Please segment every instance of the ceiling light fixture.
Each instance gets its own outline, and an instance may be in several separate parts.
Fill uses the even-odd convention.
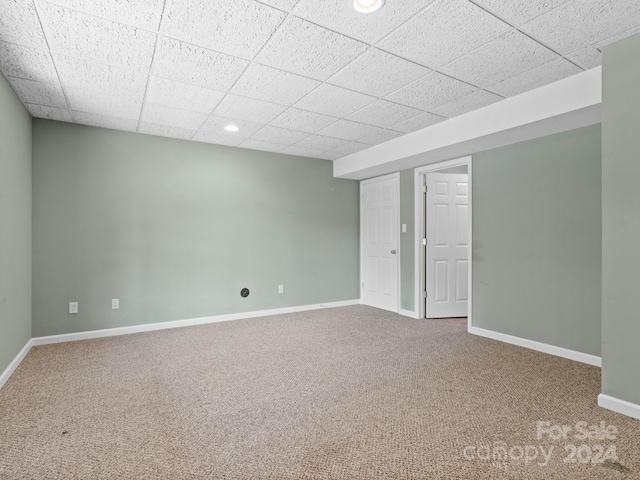
[[[358,12],[365,13],[371,13],[376,11],[381,8],[384,4],[384,0],[354,0],[353,6]]]
[[[236,132],[240,130],[239,129],[236,125],[231,124],[224,127],[226,131],[232,132]]]

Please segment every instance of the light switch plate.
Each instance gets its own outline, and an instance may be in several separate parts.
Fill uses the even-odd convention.
[[[69,314],[77,314],[78,312],[78,302],[69,302]]]

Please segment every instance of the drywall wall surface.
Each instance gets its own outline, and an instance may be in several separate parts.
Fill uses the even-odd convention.
[[[640,322],[638,310],[638,300],[640,288],[640,254],[638,249],[640,234],[640,97],[640,65],[637,60],[640,56],[640,35],[636,35],[605,47],[603,54],[603,112],[602,135],[603,142],[602,203],[603,222],[602,348],[602,393],[636,404],[640,404],[640,384],[637,371],[640,366]]]
[[[354,299],[359,298],[359,216],[358,182],[333,178],[329,161],[185,141],[43,120],[34,120],[34,336],[65,333]],[[69,315],[67,303],[79,301],[79,314]],[[120,301],[120,309],[111,310],[111,298]],[[251,290],[247,298],[239,296],[242,288]],[[284,294],[278,294],[278,285],[284,285]]]
[[[601,331],[601,219],[601,126],[595,125],[473,155],[473,326],[594,355],[600,355]]]
[[[21,103],[4,76],[0,73],[0,325],[0,374],[6,368],[30,339],[31,335],[32,224],[32,160],[31,137],[32,123],[30,115]]]

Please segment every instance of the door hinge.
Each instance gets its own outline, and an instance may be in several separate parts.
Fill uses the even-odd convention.
[[[424,185],[423,188],[424,193],[427,193],[428,191],[428,186],[426,185]]]
[[[423,238],[423,244],[424,246],[428,245],[428,241],[427,238]]]
[[[424,298],[426,299],[428,296],[428,294],[426,290],[424,293]]]

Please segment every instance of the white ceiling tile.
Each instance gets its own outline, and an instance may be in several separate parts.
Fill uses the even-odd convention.
[[[286,145],[269,142],[256,139],[252,138],[251,139],[247,139],[239,145],[240,148],[244,148],[263,151],[274,152],[279,152],[286,148]]]
[[[282,10],[291,11],[295,7],[299,0],[259,0],[261,3],[269,5]]]
[[[318,158],[332,161],[345,156],[336,152],[326,152],[318,155],[317,158]]]
[[[489,90],[505,97],[517,95],[526,91],[531,90],[581,72],[582,70],[563,58],[550,62],[518,75],[502,81],[489,87]]]
[[[43,23],[47,31],[47,36],[51,51],[74,57],[83,58],[96,63],[126,67],[141,67],[148,68],[152,59],[156,39],[156,35],[142,30],[47,3],[41,1],[41,8],[44,14]]]
[[[350,114],[369,104],[374,102],[376,98],[327,84],[323,84],[297,103],[295,107],[306,110],[337,117],[342,117]]]
[[[162,125],[177,127],[183,129],[198,130],[208,117],[208,113],[190,111],[182,109],[146,102],[142,114],[142,121]]]
[[[188,84],[219,91],[227,91],[235,83],[249,63],[243,60],[172,39],[161,37],[159,40],[152,68],[152,73],[157,76]]]
[[[30,114],[34,117],[68,122],[72,122],[71,114],[70,114],[69,110],[46,106],[29,104],[25,104],[25,105]]]
[[[147,80],[147,76],[131,70],[96,64],[80,59],[58,56],[56,61],[62,84],[66,90],[72,109],[125,118],[138,118],[143,98]],[[110,109],[104,112],[96,110],[103,107]]]
[[[390,93],[417,79],[430,71],[426,68],[375,48],[371,48],[329,79],[329,83],[372,95],[380,97]]]
[[[336,149],[333,151],[343,156],[351,154],[360,151],[364,150],[371,147],[371,145],[359,142],[350,142]]]
[[[602,65],[602,54],[601,50],[594,46],[589,46],[565,55],[565,58],[578,65],[586,70]]]
[[[230,134],[208,131],[201,130],[195,134],[192,140],[200,142],[220,145],[237,146],[241,144],[245,139],[244,137],[235,136]]]
[[[293,144],[308,136],[309,134],[305,132],[296,131],[267,125],[251,137],[252,139],[262,141],[279,144]]]
[[[346,117],[347,119],[380,127],[388,127],[399,122],[421,114],[421,110],[416,109],[395,103],[384,100],[379,100]]]
[[[285,17],[286,13],[251,0],[167,0],[162,27],[163,34],[197,45],[242,58],[250,59],[254,57],[272,35]]]
[[[366,45],[362,43],[293,16],[289,16],[260,53],[255,58],[256,62],[316,79],[325,80],[349,63],[366,50]]]
[[[125,96],[115,96],[107,92],[101,92],[96,89],[89,94],[84,90],[71,88],[67,88],[66,92],[72,110],[127,119],[138,119],[139,117],[142,104],[142,100],[137,98],[128,98]]]
[[[386,129],[381,131],[373,133],[361,138],[359,142],[371,145],[375,145],[386,142],[393,139],[398,138],[406,133]]]
[[[321,135],[353,141],[361,141],[362,138],[381,131],[384,129],[343,119],[317,132]]]
[[[368,43],[374,43],[397,27],[421,9],[430,4],[433,0],[417,0],[387,1],[383,8],[372,14],[364,15],[354,10],[352,1],[338,0],[323,0],[321,9],[318,0],[301,0],[294,12],[296,15],[328,28]]]
[[[330,137],[319,135],[312,135],[297,143],[296,146],[304,148],[311,148],[311,149],[324,151],[325,150],[333,150],[337,148],[345,145],[349,142],[347,140]]]
[[[203,125],[200,131],[205,131],[215,133],[221,135],[242,138],[249,138],[265,126],[264,124],[240,120],[236,118],[211,115]],[[240,130],[229,134],[224,128],[231,124],[237,126]]]
[[[98,1],[94,0],[47,0],[51,3],[54,3],[63,7],[69,8],[117,22],[155,32],[157,31],[160,24],[160,19],[165,0],[102,0]]]
[[[83,12],[109,20],[151,31],[157,31],[159,26],[164,4],[164,0],[91,0],[47,0],[51,3]]]
[[[196,132],[196,130],[181,128],[173,126],[163,125],[142,121],[138,132],[152,135],[182,139],[190,139]]]
[[[325,153],[322,151],[306,148],[299,147],[294,145],[286,148],[280,152],[282,153],[291,155],[300,156],[314,158],[320,158],[319,156]]]
[[[309,133],[314,133],[338,120],[337,118],[294,108],[289,108],[270,123],[271,125],[283,128],[293,129]]]
[[[35,49],[2,42],[0,42],[0,68],[6,76],[11,76],[49,83],[54,83],[58,82],[58,76],[51,57],[48,52]]]
[[[484,7],[491,12],[503,18],[507,21],[514,25],[520,25],[553,9],[568,1],[569,0],[534,0],[516,1],[494,0],[474,0],[480,5]]]
[[[138,121],[136,120],[119,118],[110,116],[92,113],[74,111],[74,116],[76,123],[104,128],[111,129],[135,132],[137,127]]]
[[[379,47],[432,68],[437,68],[469,52],[502,34],[510,28],[506,23],[466,0],[438,0],[403,25],[378,44]]]
[[[501,100],[503,99],[502,97],[486,91],[479,90],[469,95],[461,98],[449,103],[436,108],[431,111],[434,113],[446,117],[454,117],[483,107]]]
[[[440,68],[442,72],[452,76],[482,87],[487,87],[501,81],[559,58],[558,55],[516,30],[512,30],[474,51]]]
[[[284,105],[292,105],[318,86],[320,82],[288,72],[253,63],[242,75],[231,91],[236,94]]]
[[[437,72],[431,72],[416,81],[389,95],[385,98],[391,101],[424,110],[439,106],[466,95],[473,92],[475,88],[468,84]]]
[[[264,124],[268,123],[282,113],[287,107],[280,105],[240,96],[229,94],[219,103],[214,112],[216,116],[220,116],[234,118]]]
[[[158,77],[150,76],[146,96],[147,101],[155,104],[201,112],[211,113],[223,98],[225,93],[202,88],[197,86],[189,85]]]
[[[550,46],[561,53],[566,54],[601,41],[640,25],[640,3],[636,0],[571,0],[555,9],[523,25],[522,30]]]
[[[29,103],[65,109],[69,109],[62,89],[58,83],[47,83],[37,82],[30,80],[8,77],[8,79],[14,90],[19,96],[23,103]]]
[[[391,126],[393,130],[401,131],[405,133],[408,133],[416,131],[444,121],[446,118],[426,112]]]
[[[593,45],[580,49],[564,56],[584,69],[590,69],[598,66],[602,64],[602,48],[605,46],[622,39],[635,34],[640,33],[640,24],[639,26],[608,38]]]
[[[41,49],[47,49],[47,44],[36,9],[32,0],[3,0],[0,9],[0,41]]]

